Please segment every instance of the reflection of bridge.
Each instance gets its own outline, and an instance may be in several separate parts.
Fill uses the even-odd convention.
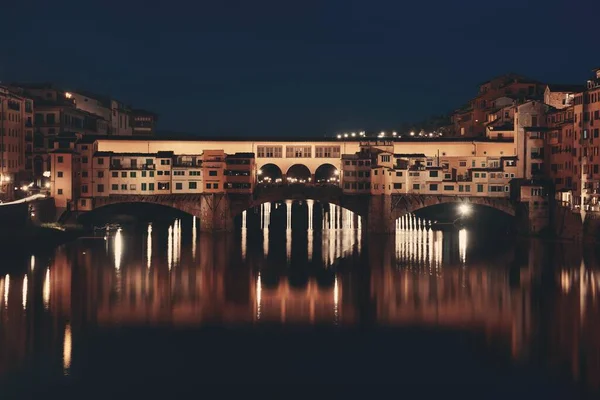
[[[252,195],[236,194],[190,194],[150,195],[114,195],[96,198],[95,208],[122,203],[152,203],[174,208],[198,217],[202,231],[231,231],[233,227],[233,218],[248,209],[264,203],[288,200],[306,200],[310,199],[343,207],[361,216],[366,222],[362,224],[369,232],[380,233],[395,233],[395,220],[400,217],[426,207],[449,203],[466,203],[494,208],[512,216],[515,216],[515,208],[512,202],[505,198],[496,198],[469,196],[421,195],[415,194],[374,195],[346,194],[337,185],[283,184],[258,186]]]

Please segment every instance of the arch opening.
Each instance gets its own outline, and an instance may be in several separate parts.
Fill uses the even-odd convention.
[[[109,223],[134,224],[140,222],[159,222],[163,221],[167,222],[177,218],[186,217],[192,217],[193,215],[182,210],[164,204],[145,202],[120,202],[103,205],[78,216],[77,220],[84,225],[90,225],[98,226]]]
[[[302,164],[293,164],[287,171],[286,175],[286,179],[287,183],[300,183],[302,184],[311,183],[312,179],[311,178],[311,173],[308,167]]]
[[[318,167],[315,172],[315,184],[339,184],[339,171],[336,167],[331,164],[323,164]]]
[[[266,184],[271,183],[281,183],[283,175],[281,169],[275,164],[270,163],[264,165],[258,169],[257,174],[258,183],[262,183]]]

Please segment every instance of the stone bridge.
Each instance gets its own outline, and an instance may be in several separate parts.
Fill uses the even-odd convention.
[[[509,199],[471,196],[443,196],[408,194],[378,195],[362,195],[344,194],[342,189],[333,185],[298,185],[261,186],[255,190],[253,194],[209,194],[129,195],[113,195],[106,197],[99,197],[94,200],[94,210],[111,204],[130,203],[153,203],[177,209],[200,218],[200,229],[209,232],[233,230],[233,219],[243,211],[264,203],[288,200],[305,200],[310,199],[321,202],[335,204],[359,215],[366,220],[363,224],[370,233],[390,233],[395,231],[395,222],[397,218],[423,208],[446,203],[465,203],[495,208],[511,216],[516,216],[515,206]]]

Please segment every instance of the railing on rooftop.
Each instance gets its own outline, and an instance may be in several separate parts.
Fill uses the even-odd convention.
[[[110,170],[155,170],[156,167],[155,164],[147,164],[133,165],[111,164],[110,166]]]

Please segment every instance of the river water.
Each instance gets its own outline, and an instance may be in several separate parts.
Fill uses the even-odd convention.
[[[584,252],[575,245],[516,240],[470,229],[433,231],[426,220],[413,217],[399,221],[395,237],[367,237],[360,229],[360,219],[338,207],[319,220],[284,212],[275,218],[266,218],[278,205],[246,212],[235,235],[201,235],[197,221],[190,216],[123,227],[120,231],[77,240],[44,254],[38,252],[6,262],[0,284],[0,375],[7,391],[19,398],[23,392],[105,385],[151,390],[149,384],[174,387],[214,382],[283,383],[346,383],[350,382],[491,384],[504,389],[530,387],[547,389],[546,398],[568,391],[596,391],[600,384],[600,328],[597,293],[600,277],[595,251]]]

